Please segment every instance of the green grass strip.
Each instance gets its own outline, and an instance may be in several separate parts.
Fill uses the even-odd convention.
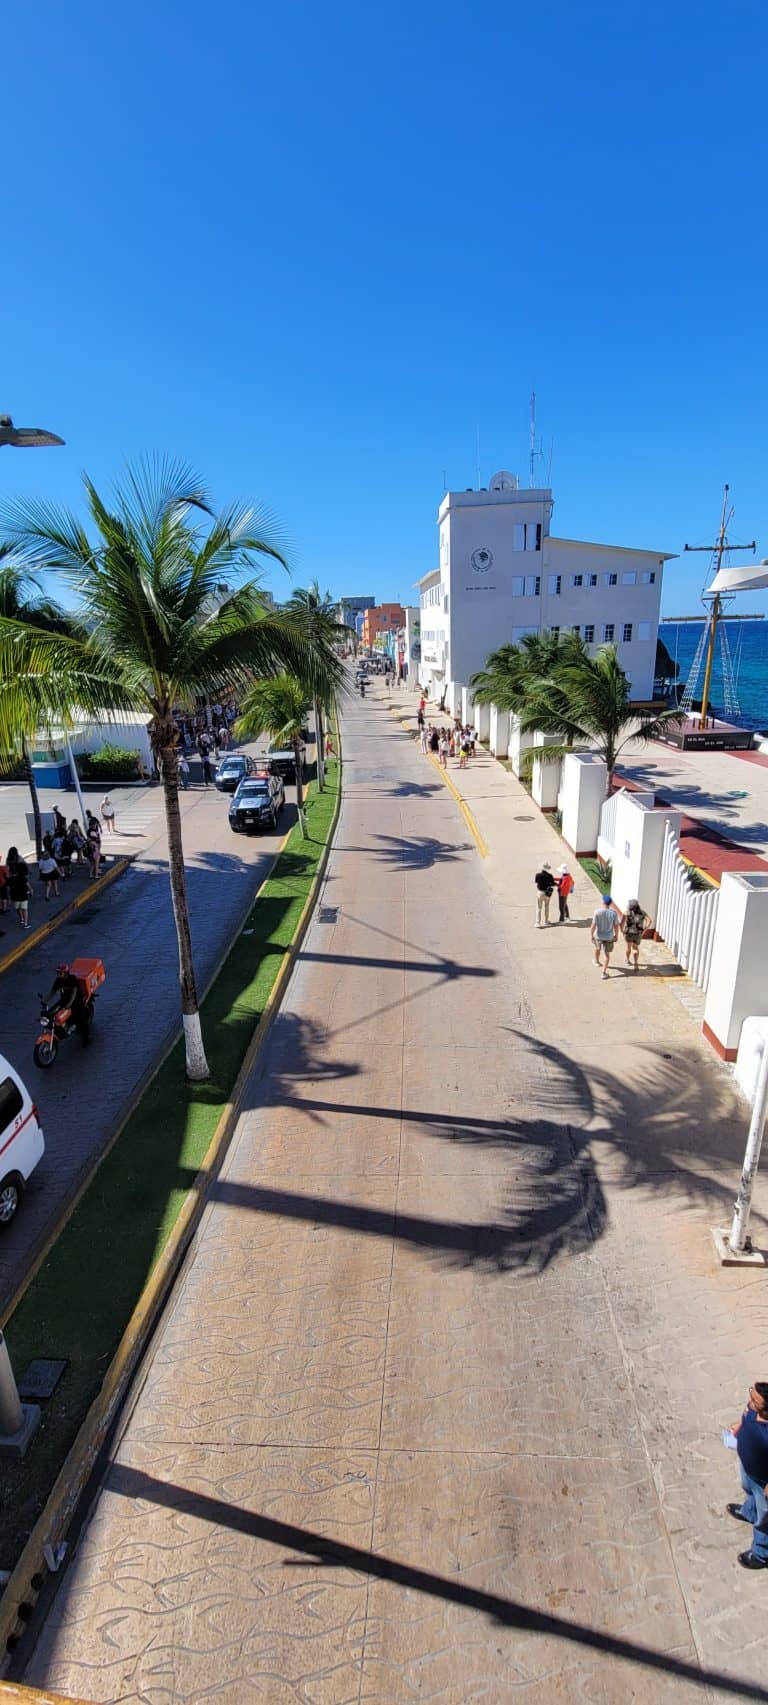
[[[578,863],[593,883],[601,895],[610,891],[611,877],[612,873],[611,867],[595,857],[585,856],[578,856]]]
[[[144,1285],[163,1250],[208,1147],[297,926],[327,841],[336,803],[339,765],[329,765],[324,793],[310,792],[307,801],[308,838],[304,841],[296,824],[201,1008],[211,1079],[199,1086],[186,1079],[183,1041],[179,1041],[146,1091],[9,1321],[7,1335],[14,1367],[21,1371],[32,1357],[67,1357],[69,1366],[49,1404],[24,1462],[0,1462],[0,1568],[13,1568],[105,1374]]]

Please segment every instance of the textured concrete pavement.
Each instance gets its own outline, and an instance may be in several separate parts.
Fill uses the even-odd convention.
[[[166,833],[161,791],[136,791],[121,802],[120,833],[110,837],[110,851],[136,853],[136,863],[110,887],[79,910],[0,977],[0,1050],[22,1075],[39,1105],[46,1138],[46,1155],[30,1179],[17,1219],[0,1236],[0,1309],[6,1304],[85,1171],[102,1151],[131,1097],[179,1027],[178,957],[168,882]],[[234,836],[227,823],[228,796],[211,789],[183,793],[181,801],[190,914],[199,988],[204,988],[266,873],[280,840],[296,817],[293,804],[283,812],[277,836]],[[58,963],[82,955],[102,957],[108,978],[98,1000],[92,1045],[84,1051],[76,1038],[64,1046],[51,1070],[42,1073],[33,1063],[32,1050],[39,1027],[39,991],[49,990]],[[33,921],[40,922],[44,906],[38,899]]]
[[[747,1535],[723,1514],[736,1478],[718,1429],[738,1414],[759,1365],[765,1279],[714,1267],[706,1231],[727,1196],[744,1118],[727,1075],[693,1043],[691,1021],[654,975],[601,981],[590,967],[584,930],[533,932],[531,865],[555,831],[497,786],[490,759],[474,770],[492,856],[481,862],[452,797],[377,695],[346,714],[344,807],[322,897],[281,1012],[248,1093],[234,1144],[26,1679],[98,1702],[218,1700],[227,1705],[339,1705],[348,1701],[577,1701],[597,1705],[767,1697],[766,1577],[739,1571],[734,1557]]]

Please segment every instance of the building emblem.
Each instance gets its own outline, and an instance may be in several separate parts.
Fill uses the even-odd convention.
[[[470,560],[471,566],[476,573],[485,573],[489,571],[493,562],[493,555],[491,551],[483,546],[474,550],[471,555]]]

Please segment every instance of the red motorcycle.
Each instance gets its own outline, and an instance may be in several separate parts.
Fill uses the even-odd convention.
[[[40,996],[41,1007],[40,1020],[44,1028],[34,1044],[33,1056],[37,1066],[45,1070],[54,1064],[61,1042],[74,1034],[79,1034],[85,1046],[89,1040],[93,1022],[96,993],[105,980],[104,966],[100,959],[78,959],[59,967],[52,991],[48,997]]]

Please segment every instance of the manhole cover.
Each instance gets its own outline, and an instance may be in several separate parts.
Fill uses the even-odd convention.
[[[67,1359],[52,1359],[40,1358],[32,1361],[24,1371],[18,1380],[18,1390],[20,1398],[24,1401],[47,1399],[51,1397],[68,1364]]]
[[[334,924],[338,921],[339,906],[321,906],[318,911],[318,922],[325,924]]]

